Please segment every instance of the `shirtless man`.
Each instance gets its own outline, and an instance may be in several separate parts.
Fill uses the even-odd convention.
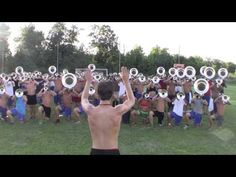
[[[58,76],[54,81],[55,85],[54,90],[57,94],[58,95],[54,96],[54,101],[55,105],[57,105],[61,104],[61,98],[59,94],[59,93],[63,88],[62,82],[60,76]]]
[[[5,91],[3,94],[0,94],[0,108],[1,118],[0,116],[1,120],[6,121],[7,121],[7,104],[9,97]]]
[[[153,98],[152,103],[152,109],[149,113],[149,119],[152,127],[153,125],[153,118],[155,115],[158,119],[158,123],[160,127],[161,125],[162,127],[163,123],[165,108],[165,104],[166,102],[170,103],[171,101],[168,97],[164,98],[160,97],[160,95],[162,91],[163,90],[159,90],[159,93]]]
[[[36,93],[36,87],[38,84],[38,82],[34,81],[36,80],[30,79],[24,82],[26,84],[27,98],[27,104],[29,107],[30,115],[30,119],[31,119],[35,118],[36,114],[36,106],[37,102]]]
[[[211,117],[211,118],[216,120],[217,127],[220,127],[221,129],[224,119],[224,117],[225,105],[228,104],[230,105],[230,102],[224,102],[222,98],[222,96],[220,96],[214,100],[214,103],[216,103],[216,113],[212,116]],[[212,124],[208,127],[211,128],[212,128],[213,124]]]
[[[72,111],[72,96],[74,95],[78,95],[78,93],[73,90],[70,90],[66,88],[65,88],[58,93],[61,98],[61,104],[56,106],[56,119],[55,123],[59,123],[60,121],[60,117],[59,115],[61,111],[65,117],[69,119],[71,119]]]
[[[186,79],[183,83],[183,89],[185,96],[187,106],[186,104],[185,109],[186,112],[189,108],[190,110],[191,105],[192,95],[191,89],[192,91],[192,83],[191,79]]]
[[[120,153],[118,147],[118,139],[121,121],[122,115],[131,109],[135,102],[135,100],[129,81],[129,72],[126,67],[121,67],[121,77],[125,86],[128,99],[122,104],[116,105],[118,106],[113,107],[111,103],[111,99],[113,94],[113,86],[110,81],[103,81],[98,83],[97,92],[101,100],[99,106],[95,107],[91,104],[90,104],[88,99],[89,95],[89,90],[92,79],[91,71],[89,70],[85,73],[86,83],[82,96],[82,105],[84,110],[87,114],[88,118],[88,122],[92,138],[92,144],[91,155],[119,155]]]
[[[40,118],[40,122],[38,123],[42,124],[43,120],[49,120],[51,112],[51,100],[55,95],[56,97],[56,93],[48,88],[49,87],[45,87],[40,90],[40,92],[36,95],[39,97],[41,97],[42,101],[41,107],[40,105],[38,109],[38,110],[41,115]]]
[[[174,80],[172,79],[174,78],[169,78],[163,82],[167,84],[168,97],[172,102],[174,99],[176,94],[175,89],[175,85],[176,85]],[[173,107],[173,104],[172,103],[168,103],[168,110],[169,112],[172,111]]]

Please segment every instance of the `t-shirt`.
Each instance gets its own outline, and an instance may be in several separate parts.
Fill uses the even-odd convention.
[[[119,84],[119,97],[123,95],[124,94],[125,94],[126,89],[125,88],[125,84],[124,86],[123,82],[119,82],[118,86]]]
[[[24,100],[23,101],[23,97],[18,97],[20,98],[16,98],[16,110],[23,115],[27,114],[26,113],[26,104]]]
[[[176,92],[183,92],[183,90],[182,86],[176,86],[175,89]]]
[[[203,95],[205,96],[210,96],[211,94],[211,89],[210,88],[212,84],[210,80],[207,82],[209,83],[209,87],[208,91]]]
[[[175,99],[173,103],[171,104],[174,104],[173,111],[173,112],[177,114],[178,116],[183,117],[183,110],[185,103],[185,102],[186,101],[182,100]]]
[[[140,99],[139,106],[142,107],[149,107],[150,103],[151,104],[149,100],[142,99],[141,101]]]
[[[8,81],[4,83],[5,87],[5,88],[7,95],[12,96],[14,95],[13,85],[12,81]]]
[[[194,99],[194,104],[193,111],[199,114],[202,114],[203,112],[202,108],[203,110],[203,101],[200,99]]]

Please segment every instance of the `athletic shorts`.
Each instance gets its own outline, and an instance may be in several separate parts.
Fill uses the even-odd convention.
[[[15,117],[20,120],[24,120],[25,119],[25,115],[24,115],[20,113],[14,108],[15,109],[12,109],[10,110],[12,114],[13,117]]]
[[[14,102],[14,99],[13,101],[12,96],[8,98],[7,105],[8,107],[12,107]]]
[[[164,118],[164,112],[154,111],[152,112],[154,112],[154,116],[160,118]]]
[[[0,109],[1,117],[5,119],[7,115],[7,108],[1,107],[0,105]]]
[[[147,111],[137,110],[137,114],[143,118],[147,118],[148,114],[149,116],[149,111]]]
[[[60,107],[61,105],[61,113],[63,113],[63,115],[67,118],[71,117],[72,112],[72,108],[70,107],[65,107],[65,106],[61,104]]]
[[[30,105],[36,105],[37,104],[37,100],[36,95],[27,95],[27,104]]]
[[[55,105],[60,105],[61,103],[61,95],[60,97],[59,92],[55,92],[57,93],[55,97],[54,95],[54,101]]]
[[[172,110],[171,114],[171,118],[175,120],[175,124],[178,125],[179,125],[182,119],[182,117],[178,115],[174,112]]]
[[[120,155],[119,149],[96,149],[92,148],[90,154],[91,155]]]
[[[51,110],[51,108],[43,105],[44,104],[40,105],[43,107],[43,112],[45,113],[45,117],[46,117],[50,118]]]
[[[202,119],[202,114],[197,113],[193,111],[191,111],[190,114],[190,119],[193,119],[194,121],[194,125],[200,124]]]
[[[216,119],[215,119],[217,123],[217,126],[222,126],[224,120],[223,116],[217,115],[216,114]]]

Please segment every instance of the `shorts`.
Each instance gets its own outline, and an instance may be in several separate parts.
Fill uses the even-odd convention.
[[[44,104],[40,105],[43,107],[43,112],[45,113],[45,117],[46,117],[50,118],[51,110],[51,108],[43,105]]]
[[[152,112],[154,112],[154,116],[160,118],[164,118],[164,112],[154,111]]]
[[[59,92],[55,92],[58,94],[55,96],[54,97],[54,102],[56,105],[60,105],[61,103],[61,95],[60,97]]]
[[[145,118],[147,118],[149,115],[149,111],[147,111],[137,110],[137,114],[142,117]]]
[[[0,106],[0,109],[1,117],[5,119],[7,115],[7,108],[4,108]]]
[[[190,118],[193,119],[194,119],[194,125],[200,124],[202,119],[202,114],[197,113],[193,111],[191,111],[190,114]]]
[[[8,98],[7,105],[9,108],[13,106],[14,100],[12,98],[12,96]]]
[[[27,104],[30,105],[36,105],[37,104],[37,100],[36,95],[27,95]]]
[[[96,149],[92,148],[90,154],[91,155],[120,155],[119,149]]]
[[[15,109],[12,109],[10,110],[12,114],[13,117],[15,117],[20,120],[24,120],[25,119],[25,115],[24,115],[20,113],[14,108]]]
[[[175,119],[175,124],[178,125],[179,125],[182,119],[182,117],[178,115],[174,112],[172,110],[171,114],[171,118],[174,119]]]
[[[223,116],[218,115],[217,114],[215,119],[218,127],[222,126],[224,120]]]
[[[61,107],[61,113],[63,113],[63,114],[66,118],[70,118],[72,114],[72,109],[69,107],[65,107],[64,105],[60,105]]]

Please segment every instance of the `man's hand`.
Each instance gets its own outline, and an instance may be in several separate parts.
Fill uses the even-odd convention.
[[[93,78],[92,73],[90,69],[88,69],[87,71],[86,69],[85,76],[84,74],[86,81],[92,82]]]
[[[121,69],[120,77],[122,78],[123,82],[128,82],[129,80],[129,70],[125,67],[122,66]]]

